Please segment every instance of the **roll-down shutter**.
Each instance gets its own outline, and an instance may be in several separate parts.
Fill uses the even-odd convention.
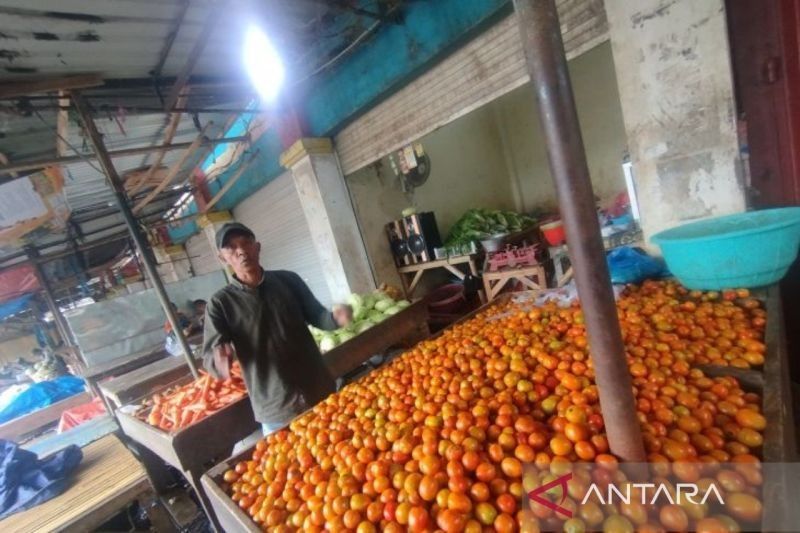
[[[295,186],[291,173],[286,172],[263,187],[250,197],[239,204],[233,211],[234,219],[252,229],[261,244],[261,262],[266,270],[287,270],[295,272],[304,280],[318,300],[325,306],[331,306],[331,298]]]

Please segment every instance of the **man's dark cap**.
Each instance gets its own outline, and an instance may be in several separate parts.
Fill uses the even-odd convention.
[[[225,224],[216,232],[216,244],[218,250],[223,248],[228,237],[238,234],[248,236],[255,239],[254,233],[247,227],[240,223],[234,222]]]

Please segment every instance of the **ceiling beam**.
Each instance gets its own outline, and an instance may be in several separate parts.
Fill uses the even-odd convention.
[[[163,46],[160,52],[158,61],[151,73],[155,78],[160,77],[164,65],[168,57],[180,28],[184,20],[187,11],[190,4],[190,0],[183,0],[180,6],[179,11],[173,22],[169,33],[166,38]]]
[[[0,176],[27,170],[33,170],[53,166],[77,163],[89,159],[97,159],[96,153],[78,155],[20,162],[0,166]],[[193,142],[182,142],[166,145],[146,146],[109,151],[108,155],[113,158],[144,154],[152,152],[184,149],[190,147]],[[215,139],[202,139],[201,146],[213,146],[221,144],[249,141],[249,135]],[[6,183],[12,179],[0,179],[0,184]]]
[[[134,194],[143,188],[150,181],[157,171],[162,163],[166,153],[162,151],[157,153],[155,160],[150,166],[146,174],[142,176],[139,180],[131,184],[130,190],[130,194]],[[163,144],[170,144],[175,136],[177,129],[179,125],[182,113],[175,112],[171,114],[164,136]],[[178,101],[178,106],[184,106],[187,96],[181,96]]]
[[[75,75],[49,78],[13,81],[0,83],[0,99],[7,98],[21,97],[34,93],[76,89],[100,86],[104,84],[102,76],[98,74],[87,74],[83,75]]]
[[[233,186],[238,180],[244,172],[251,164],[255,159],[259,152],[259,150],[255,150],[249,157],[247,160],[242,162],[236,172],[227,180],[223,186],[208,203],[203,210],[203,214],[209,212]]]
[[[56,130],[57,134],[56,139],[56,151],[58,156],[61,157],[66,156],[68,152],[67,150],[68,146],[67,141],[68,129],[69,109],[70,101],[68,97],[64,97],[65,93],[63,90],[59,92],[59,105],[62,108],[58,111],[57,118],[57,123]]]
[[[206,130],[214,123],[209,121],[198,136],[184,152],[179,160],[175,162],[157,187],[152,190],[148,195],[134,206],[132,210],[134,214],[138,213],[148,204],[165,188],[169,185],[188,160],[202,144]]]
[[[178,99],[186,85],[193,71],[209,40],[210,35],[222,14],[222,8],[223,0],[220,0],[211,5],[206,19],[196,40],[188,55],[184,64],[179,72],[173,85],[165,101],[164,106],[166,111],[171,111],[175,106]]]

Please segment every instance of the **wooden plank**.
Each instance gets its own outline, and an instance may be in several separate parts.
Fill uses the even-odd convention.
[[[426,302],[418,301],[405,309],[324,354],[323,359],[334,377],[341,377],[357,367],[375,355],[381,353],[411,337],[416,341],[427,331],[428,308]]]
[[[762,372],[757,370],[737,368],[733,367],[709,364],[707,365],[697,365],[697,367],[710,377],[719,377],[730,376],[736,378],[741,384],[743,389],[749,392],[756,392],[760,394],[765,390],[764,376]]]
[[[240,166],[237,170],[234,175],[229,178],[215,196],[211,199],[203,210],[203,214],[209,212],[222,198],[235,184],[244,172],[251,164],[259,153],[259,150],[255,150],[251,156],[246,161],[242,162]]]
[[[125,508],[132,501],[150,490],[145,472],[139,463],[114,435],[108,435],[83,448],[84,458],[73,475],[70,487],[62,494],[33,508],[13,515],[0,522],[0,527],[4,531],[24,532],[53,531],[92,531],[118,511]]]
[[[183,153],[179,160],[174,163],[162,180],[160,184],[149,193],[138,203],[132,209],[134,214],[138,213],[169,185],[187,161],[201,145],[205,138],[205,131],[214,123],[210,121],[205,125],[200,133],[187,149]]]
[[[252,448],[217,465],[202,476],[201,482],[217,518],[224,531],[229,532],[242,532],[255,533],[260,531],[255,522],[231,500],[222,487],[224,472],[243,459],[252,455]]]
[[[142,189],[153,177],[159,168],[167,152],[162,151],[157,153],[155,159],[146,173],[137,181],[131,185],[129,194],[132,196]],[[181,120],[182,113],[178,112],[172,113],[168,124],[166,128],[163,140],[163,144],[171,144]],[[182,96],[178,101],[179,106],[185,105],[186,101],[186,96]]]
[[[4,99],[44,92],[49,92],[63,90],[77,89],[100,86],[104,84],[103,77],[99,74],[83,74],[77,75],[26,80],[11,81],[0,84],[0,98]]]
[[[77,394],[46,407],[35,411],[12,420],[0,425],[0,438],[10,440],[15,440],[25,435],[59,420],[63,411],[89,402],[92,398],[88,392],[82,392]]]
[[[70,99],[64,96],[64,91],[59,91],[59,98],[58,102],[62,109],[59,110],[57,116],[57,123],[56,130],[58,134],[56,140],[57,155],[60,157],[67,155],[67,150],[68,148],[66,140],[68,133],[68,110],[63,108],[70,106]]]
[[[766,302],[767,320],[765,338],[767,356],[763,367],[764,383],[763,413],[768,421],[764,434],[764,460],[768,462],[790,462],[798,460],[794,430],[794,420],[792,410],[792,401],[783,312],[779,288],[776,284],[768,289]]]

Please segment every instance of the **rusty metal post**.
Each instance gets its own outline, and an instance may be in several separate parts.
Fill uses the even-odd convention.
[[[192,352],[178,321],[176,314],[171,307],[169,298],[152,258],[149,253],[148,243],[129,205],[122,182],[113,164],[87,105],[80,94],[72,92],[71,97],[77,111],[80,116],[98,159],[110,184],[114,190],[117,204],[124,219],[133,240],[142,256],[142,261],[148,276],[152,282],[157,295],[183,351],[192,375],[197,379],[199,375]]]
[[[514,0],[524,50],[545,137],[550,168],[556,187],[561,214],[565,227],[570,255],[590,343],[600,401],[611,451],[623,460],[630,462],[644,462],[646,457],[632,389],[632,382],[628,367],[603,245],[589,172],[570,81],[555,0]]]

